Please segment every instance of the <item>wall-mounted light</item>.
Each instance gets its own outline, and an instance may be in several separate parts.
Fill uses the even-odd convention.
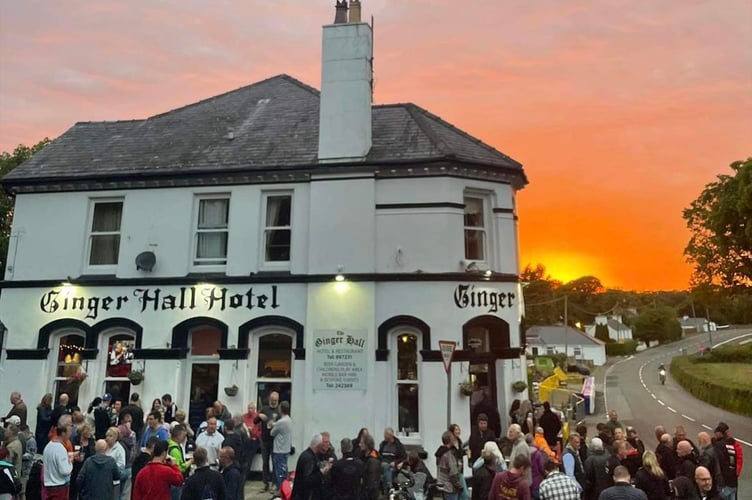
[[[335,277],[335,281],[340,282],[341,282],[345,281],[345,277],[342,273],[344,266],[338,264],[337,269],[337,274]]]

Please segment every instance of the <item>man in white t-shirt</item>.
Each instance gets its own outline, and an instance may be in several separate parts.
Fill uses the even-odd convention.
[[[72,424],[69,416],[62,416],[59,421],[56,430],[56,435],[45,447],[43,455],[44,471],[44,485],[47,492],[47,500],[68,499],[70,478],[73,466],[72,464],[74,453],[69,453],[63,444],[68,438]]]
[[[207,421],[206,431],[198,435],[196,439],[196,446],[205,448],[207,452],[208,465],[214,469],[218,468],[218,455],[225,437],[217,431],[217,419],[214,417],[210,417]]]

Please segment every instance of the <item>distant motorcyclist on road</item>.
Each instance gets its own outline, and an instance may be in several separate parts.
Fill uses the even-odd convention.
[[[659,375],[660,381],[662,385],[665,385],[666,376],[666,372],[665,368],[663,364],[659,364]]]

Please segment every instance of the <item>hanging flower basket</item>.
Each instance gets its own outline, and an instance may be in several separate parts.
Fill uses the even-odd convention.
[[[133,370],[128,374],[128,378],[133,385],[139,385],[144,379],[144,375],[143,371],[137,370]]]
[[[237,385],[233,384],[232,386],[226,387],[224,389],[225,394],[229,397],[233,397],[237,395],[239,389]]]
[[[512,384],[512,388],[515,393],[520,393],[524,392],[527,388],[527,383],[521,380],[517,381]]]
[[[473,385],[471,382],[467,381],[462,381],[459,385],[461,395],[466,396],[471,396],[473,392]]]

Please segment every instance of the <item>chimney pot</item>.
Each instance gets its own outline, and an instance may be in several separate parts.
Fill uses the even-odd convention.
[[[347,18],[348,12],[347,14],[348,9],[347,0],[337,0],[334,24],[344,24],[348,22]]]
[[[361,5],[360,0],[351,0],[349,10],[349,23],[361,23]]]

